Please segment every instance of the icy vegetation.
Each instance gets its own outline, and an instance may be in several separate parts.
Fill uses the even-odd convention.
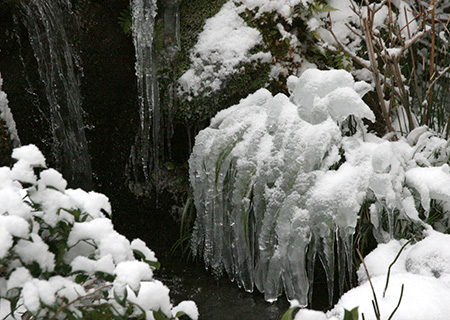
[[[422,221],[428,219],[433,209],[440,208],[443,216],[432,226],[441,232],[449,230],[448,211],[450,203],[449,168],[446,162],[449,157],[450,149],[447,141],[437,137],[425,127],[416,128],[406,137],[395,141],[379,138],[367,131],[361,119],[374,120],[374,115],[361,98],[371,88],[365,82],[355,82],[348,72],[341,70],[321,71],[309,68],[300,78],[289,77],[290,97],[280,94],[274,96],[263,88],[229,109],[221,111],[213,118],[209,127],[198,134],[190,162],[190,176],[197,212],[192,244],[194,253],[203,256],[206,265],[219,275],[224,271],[248,292],[258,287],[268,301],[274,301],[284,290],[289,300],[297,300],[300,305],[306,306],[312,292],[311,288],[314,278],[314,264],[317,258],[325,270],[331,300],[334,283],[334,271],[337,264],[339,292],[343,293],[345,277],[352,272],[352,243],[359,212],[363,204],[369,204],[370,218],[378,242],[386,242],[405,233],[412,234],[429,227]]]
[[[159,266],[154,254],[141,240],[136,239],[131,242],[115,231],[111,221],[108,217],[111,213],[111,206],[106,196],[93,192],[86,192],[80,189],[66,189],[67,183],[58,171],[46,168],[44,156],[33,144],[13,150],[13,158],[17,160],[12,168],[0,167],[0,319],[16,319],[20,317],[38,319],[124,319],[138,316],[147,319],[174,319],[184,314],[193,319],[199,318],[196,306],[192,301],[184,301],[174,308],[170,302],[169,289],[153,277],[153,271]]]

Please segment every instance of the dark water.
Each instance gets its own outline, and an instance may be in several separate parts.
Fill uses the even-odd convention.
[[[168,211],[160,212],[153,211],[141,201],[132,200],[127,202],[125,207],[118,211],[128,213],[113,215],[113,220],[117,231],[125,235],[130,239],[139,238],[146,242],[149,247],[154,251],[161,265],[161,269],[155,272],[155,278],[163,282],[170,290],[170,296],[174,305],[184,300],[192,300],[196,302],[200,315],[200,320],[280,320],[290,306],[284,295],[280,297],[278,301],[271,303],[266,302],[260,292],[248,293],[241,289],[226,276],[217,279],[206,269],[201,261],[195,261],[177,251],[171,254],[171,247],[179,239],[179,226]],[[326,276],[320,264],[316,263],[315,278],[313,293],[313,309],[322,310],[329,308],[327,292]],[[117,209],[123,202],[112,207]]]
[[[170,295],[175,305],[183,300],[195,300],[200,314],[200,320],[210,320],[214,319],[227,320],[238,320],[243,319],[254,320],[279,320],[285,311],[289,308],[289,304],[284,297],[273,303],[269,303],[265,301],[262,294],[257,292],[252,293],[248,293],[239,288],[226,277],[216,279],[199,263],[183,260],[179,258],[161,260],[162,265],[161,269],[155,273],[155,277],[163,282],[170,290]]]
[[[229,280],[226,276],[216,279],[209,271],[205,270],[203,263],[189,259],[180,252],[171,253],[171,247],[179,239],[179,226],[168,212],[154,212],[141,201],[127,201],[127,205],[112,218],[117,231],[125,235],[130,239],[139,238],[146,242],[149,248],[153,250],[161,265],[161,269],[155,272],[155,278],[163,282],[170,290],[170,296],[174,305],[184,300],[192,300],[196,302],[200,315],[200,320],[279,320],[290,305],[283,296],[277,302],[269,303],[264,300],[263,294],[258,292],[248,293]],[[125,203],[121,202],[112,208],[118,208]],[[127,214],[118,214],[126,210]]]

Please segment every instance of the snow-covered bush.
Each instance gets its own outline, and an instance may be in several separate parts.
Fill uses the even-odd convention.
[[[295,320],[344,320],[345,310],[357,309],[358,318],[349,318],[370,320],[387,319],[393,314],[392,319],[403,320],[429,319],[440,320],[447,320],[450,312],[450,306],[448,302],[450,295],[450,255],[450,236],[428,229],[424,232],[425,238],[414,244],[409,244],[404,240],[392,240],[386,244],[381,244],[364,259],[367,272],[362,264],[358,271],[359,286],[344,294],[334,308],[326,313],[304,309],[297,313]],[[375,307],[380,312],[378,317],[375,312]],[[371,275],[369,283],[367,274]]]
[[[17,160],[12,168],[0,167],[0,319],[12,319],[24,314],[27,319],[126,319],[132,317],[143,319],[173,319],[184,314],[195,320],[198,316],[195,304],[189,300],[175,307],[171,306],[168,288],[153,278],[153,271],[159,266],[154,254],[141,240],[136,239],[131,242],[115,231],[110,219],[111,209],[108,199],[102,194],[80,190],[66,189],[67,183],[55,169],[46,169],[44,157],[33,144],[13,150],[13,158]]]
[[[263,61],[268,62],[271,58],[270,54],[261,52],[253,54],[249,52],[257,45],[262,43],[262,38],[260,33],[257,29],[249,27],[239,15],[238,9],[233,1],[229,1],[222,8],[218,14],[207,20],[203,30],[199,36],[199,40],[192,50],[190,57],[191,61],[191,68],[184,73],[179,79],[180,87],[180,93],[187,94],[194,97],[203,94],[207,95],[222,88],[224,81],[231,75],[239,71],[238,66],[243,63],[248,63],[254,61]]]
[[[254,283],[270,302],[277,299],[284,289],[289,299],[298,299],[303,306],[307,304],[313,265],[316,255],[321,259],[328,276],[331,296],[335,262],[340,264],[341,276],[345,277],[345,268],[351,269],[352,236],[356,225],[357,215],[367,189],[368,173],[363,164],[370,161],[369,155],[348,157],[347,162],[336,170],[331,168],[341,161],[340,150],[344,142],[339,125],[351,115],[359,126],[363,117],[374,121],[374,115],[361,99],[367,88],[366,83],[355,83],[351,75],[344,70],[324,72],[312,69],[306,71],[300,79],[292,77],[289,82],[293,93],[290,98],[281,93],[273,97],[269,91],[262,89],[245,99],[240,104],[220,112],[212,121],[210,127],[199,133],[190,161],[190,173],[197,213],[193,239],[194,253],[202,253],[207,264],[220,274],[224,268],[229,275],[248,291],[253,291]],[[349,149],[358,149],[360,145],[357,140],[345,142]],[[334,259],[335,239],[339,239],[340,245],[337,249],[340,261]]]
[[[450,4],[437,2],[427,4],[404,0],[399,0],[386,2],[380,1],[369,2],[330,0],[328,4],[336,10],[318,15],[309,20],[309,27],[318,34],[321,41],[323,50],[333,52],[344,58],[345,63],[340,66],[350,71],[358,79],[372,82],[375,90],[372,95],[371,108],[378,111],[377,118],[384,130],[406,134],[419,125],[426,125],[438,132],[449,134],[447,119],[448,113],[449,96],[447,92],[449,64],[447,52],[449,47],[449,31],[445,27],[449,20],[448,11]]]
[[[205,262],[217,273],[226,272],[249,292],[256,285],[269,301],[275,300],[284,290],[290,300],[297,299],[302,306],[307,305],[314,273],[314,262],[318,259],[324,268],[329,286],[329,297],[332,299],[335,264],[339,272],[339,291],[343,293],[346,272],[352,273],[353,237],[362,203],[368,205],[375,235],[379,242],[385,242],[395,237],[406,237],[416,234],[420,236],[427,222],[442,231],[449,231],[450,179],[448,162],[450,149],[448,141],[439,138],[425,127],[418,127],[405,138],[390,141],[368,133],[361,119],[375,120],[373,113],[361,98],[370,88],[365,82],[355,82],[348,72],[341,70],[321,71],[309,68],[300,78],[289,77],[290,97],[280,94],[274,96],[264,88],[243,100],[238,104],[217,114],[208,128],[199,133],[190,161],[190,176],[197,212],[192,242],[194,253],[203,255]]]

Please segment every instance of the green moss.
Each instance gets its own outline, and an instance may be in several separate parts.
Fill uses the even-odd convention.
[[[257,64],[245,64],[237,67],[236,69],[243,68],[242,72],[231,75],[224,84],[223,89],[210,94],[196,97],[189,101],[184,97],[180,98],[176,119],[177,122],[194,121],[199,123],[206,122],[219,111],[238,103],[241,99],[265,86],[268,81],[268,76],[270,69],[270,65],[259,63]]]

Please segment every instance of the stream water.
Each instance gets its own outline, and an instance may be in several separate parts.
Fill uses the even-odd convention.
[[[202,264],[178,258],[166,259],[161,261],[162,265],[161,270],[156,273],[156,277],[171,289],[170,295],[175,305],[183,300],[192,300],[196,302],[200,315],[200,320],[211,320],[215,319],[226,320],[238,320],[242,319],[251,320],[279,320],[285,311],[289,308],[289,304],[284,298],[274,303],[269,303],[264,300],[263,294],[257,292],[253,293],[249,293],[237,287],[236,283],[232,283],[227,277],[215,278],[204,268]]]
[[[29,39],[36,59],[41,82],[44,84],[46,97],[48,102],[49,110],[45,112],[53,137],[51,149],[57,166],[71,186],[81,187],[88,190],[92,188],[92,172],[84,126],[83,122],[82,97],[80,90],[80,76],[81,68],[78,56],[71,42],[67,28],[68,24],[76,28],[76,24],[69,24],[72,12],[70,0],[32,0],[21,3],[21,18],[28,31]]]

